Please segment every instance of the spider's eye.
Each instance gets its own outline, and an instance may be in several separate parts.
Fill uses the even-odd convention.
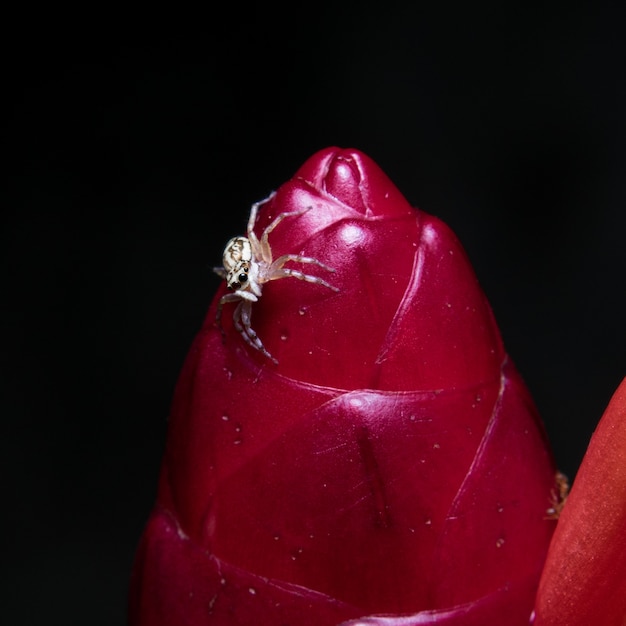
[[[244,283],[248,280],[248,276],[244,273],[243,273],[238,276],[240,283]],[[246,271],[247,273],[247,270],[243,270]]]

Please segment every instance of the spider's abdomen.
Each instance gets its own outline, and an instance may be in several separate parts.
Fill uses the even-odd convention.
[[[231,272],[236,266],[242,262],[249,263],[252,259],[252,250],[250,242],[248,238],[242,236],[238,236],[231,239],[227,244],[224,250],[223,257],[223,264],[224,268],[227,272]]]

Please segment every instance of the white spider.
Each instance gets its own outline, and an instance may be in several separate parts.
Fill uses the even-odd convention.
[[[336,292],[340,290],[321,278],[283,266],[290,261],[313,264],[331,272],[336,271],[314,258],[291,254],[285,254],[274,260],[268,238],[270,234],[286,217],[298,217],[313,207],[308,207],[301,210],[281,213],[266,227],[259,239],[254,232],[259,206],[272,199],[276,192],[272,192],[267,198],[252,205],[247,228],[247,237],[240,236],[232,238],[226,245],[223,255],[223,267],[217,267],[213,270],[227,282],[228,286],[233,292],[225,295],[219,300],[216,316],[216,323],[224,335],[221,323],[223,304],[239,301],[233,313],[234,326],[249,345],[258,350],[275,363],[279,362],[267,350],[251,326],[251,305],[261,297],[263,284],[270,281],[288,277],[292,277],[305,281],[322,285]]]

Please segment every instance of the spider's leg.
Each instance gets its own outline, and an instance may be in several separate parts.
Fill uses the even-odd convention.
[[[235,326],[242,336],[243,338],[250,346],[259,351],[276,364],[279,362],[269,353],[256,333],[251,327],[251,301],[242,301],[240,305],[237,308],[238,317],[234,320]]]
[[[338,293],[339,289],[321,278],[306,274],[298,270],[283,267],[286,262],[291,261],[302,263],[314,264],[330,272],[335,272],[335,270],[314,258],[295,255],[283,255],[276,260],[269,269],[268,276],[268,280],[275,280],[287,277],[293,277],[308,282],[320,284]]]
[[[307,212],[313,208],[311,205],[303,209],[299,210],[280,213],[265,229],[262,234],[260,240],[257,240],[258,246],[258,251],[261,258],[268,264],[272,263],[272,253],[268,238],[272,231],[286,218],[299,216]]]
[[[272,191],[267,197],[257,202],[252,205],[248,223],[248,232],[252,232],[256,223],[258,211],[259,207],[272,199],[276,195],[276,191]]]
[[[219,301],[217,306],[215,322],[221,334],[223,339],[225,338],[225,331],[224,331],[221,319],[222,319],[223,307],[225,303],[236,301],[241,299],[239,295],[235,293],[230,293],[223,296]],[[238,313],[236,308],[234,316]]]
[[[339,288],[316,276],[304,274],[304,273],[294,269],[288,268],[282,268],[274,271],[268,280],[275,280],[288,277],[293,277],[304,281],[321,285],[330,289],[335,292],[340,292]]]
[[[270,272],[276,269],[282,269],[285,264],[290,261],[302,263],[307,263],[316,265],[330,272],[335,272],[336,270],[315,258],[292,254],[287,254],[280,257],[274,261],[270,269]]]
[[[249,339],[246,334],[246,332],[242,324],[242,309],[244,305],[243,300],[238,306],[235,311],[233,317],[234,326],[238,332],[242,335],[245,340],[249,343]]]
[[[247,231],[247,236],[250,241],[253,242],[253,247],[258,246],[259,242],[254,230],[258,216],[258,211],[260,206],[271,200],[277,193],[273,191],[265,198],[257,202],[252,205],[248,222]]]

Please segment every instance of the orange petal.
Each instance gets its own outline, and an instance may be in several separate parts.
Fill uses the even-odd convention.
[[[626,624],[626,378],[612,398],[591,440],[552,540],[538,591],[535,626],[565,625],[570,626],[597,624],[605,626]]]

